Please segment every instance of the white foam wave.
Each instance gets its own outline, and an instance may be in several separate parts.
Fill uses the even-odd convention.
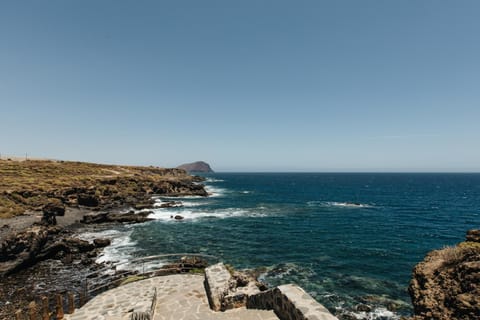
[[[104,238],[113,239],[113,238],[121,236],[123,234],[121,231],[112,229],[106,229],[104,230],[94,231],[90,231],[79,233],[79,234],[75,236],[80,239],[85,241],[92,242],[96,238]]]
[[[231,208],[227,208],[225,209],[218,209],[210,211],[194,210],[191,209],[177,210],[175,212],[171,211],[161,210],[154,210],[154,213],[150,214],[149,217],[157,220],[168,221],[184,221],[201,219],[206,218],[217,218],[221,219],[244,216],[245,217],[262,217],[266,215],[262,212],[254,211],[249,209]],[[178,215],[184,218],[181,220],[176,220],[173,218]]]
[[[116,263],[125,263],[132,259],[134,253],[136,249],[136,242],[132,240],[130,236],[132,231],[127,231],[125,232],[121,232],[115,233],[111,239],[111,243],[109,246],[105,247],[103,251],[96,260],[97,263],[107,263],[111,262]]]
[[[205,188],[210,197],[219,197],[223,195],[227,192],[227,189],[206,185]]]
[[[369,312],[342,312],[343,315],[347,315],[353,318],[360,320],[398,320],[402,317],[401,316],[391,311],[390,311],[383,307],[378,307]]]
[[[311,207],[330,207],[351,208],[371,208],[374,206],[370,204],[366,204],[355,202],[343,202],[323,201],[310,201],[306,203],[308,204],[307,205]]]
[[[199,206],[208,204],[208,202],[194,201],[186,201],[182,203],[184,207],[197,207]]]
[[[220,179],[210,178],[206,178],[205,182],[212,183],[220,182],[224,182],[224,180]]]

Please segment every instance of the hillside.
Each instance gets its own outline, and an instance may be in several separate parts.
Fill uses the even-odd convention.
[[[48,203],[62,203],[67,206],[83,206],[95,208],[105,208],[126,205],[134,205],[139,206],[144,201],[148,207],[151,195],[156,194],[180,195],[185,194],[207,196],[203,186],[194,183],[195,178],[187,174],[184,170],[153,167],[125,166],[96,164],[92,163],[39,160],[17,161],[0,160],[0,218],[6,218],[22,214],[27,211],[35,211],[39,210]]]
[[[195,172],[202,173],[212,173],[214,172],[208,163],[201,161],[191,163],[183,164],[177,167],[177,168],[182,169],[188,172],[195,173]]]

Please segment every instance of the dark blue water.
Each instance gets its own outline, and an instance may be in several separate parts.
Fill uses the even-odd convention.
[[[166,253],[187,252],[206,253],[220,257],[224,262],[239,268],[262,268],[262,278],[273,285],[293,282],[303,287],[320,302],[338,314],[352,312],[356,315],[379,319],[383,316],[392,319],[411,312],[407,290],[412,268],[428,251],[463,241],[466,230],[480,227],[480,174],[333,174],[328,173],[240,174],[227,173],[208,176],[207,184],[213,193],[212,197],[204,199],[194,198],[181,199],[186,207],[156,210],[155,216],[158,220],[150,223],[134,226],[130,236],[137,256]],[[368,315],[354,312],[358,303],[365,303],[374,307],[374,312]],[[183,215],[186,219],[177,223],[169,218],[173,214]]]

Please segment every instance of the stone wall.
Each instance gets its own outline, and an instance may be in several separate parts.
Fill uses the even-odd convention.
[[[222,300],[227,294],[230,285],[231,275],[229,271],[226,268],[223,263],[219,263],[209,267],[205,269],[205,287],[209,303],[212,310],[217,311],[221,311],[222,307]]]
[[[220,263],[205,269],[205,285],[208,298],[212,309],[216,311],[223,311],[228,308],[247,305],[245,306],[250,309],[256,309],[273,310],[280,320],[339,320],[322,305],[315,300],[301,288],[292,284],[283,285],[272,289],[260,292],[260,290],[238,290],[231,293],[232,276],[222,263]],[[228,300],[234,296],[245,302],[237,305],[232,305]]]
[[[315,300],[301,288],[292,284],[287,284],[275,288],[249,297],[247,301],[247,308],[256,309],[262,309],[273,310],[280,320],[338,320],[326,308]]]

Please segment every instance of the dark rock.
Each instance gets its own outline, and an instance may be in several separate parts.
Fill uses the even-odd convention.
[[[91,194],[78,194],[77,200],[79,205],[89,207],[97,207],[99,204],[99,200],[95,195]]]
[[[204,185],[196,184],[190,181],[174,180],[176,181],[163,181],[152,185],[152,189],[154,193],[163,195],[174,196],[181,196],[190,195],[203,196],[205,197],[209,195],[204,188]]]
[[[206,181],[206,178],[201,176],[196,175],[194,176],[193,177],[193,181],[196,182],[202,182]]]
[[[167,201],[169,202],[161,203],[160,208],[168,208],[177,207],[181,207],[183,206],[182,202],[178,201]]]
[[[472,242],[480,242],[480,229],[473,229],[468,231],[466,236],[466,240]]]
[[[108,217],[109,213],[107,212],[100,212],[96,213],[89,213],[84,215],[81,221],[81,222],[86,224],[101,223],[109,222],[110,221]]]
[[[59,203],[55,203],[51,202],[53,203],[49,203],[42,208],[42,210],[44,214],[47,213],[51,214],[55,216],[64,216],[65,212],[65,207],[63,204]]]
[[[91,213],[84,215],[81,222],[87,224],[110,223],[114,222],[121,223],[137,223],[144,222],[152,220],[151,218],[148,218],[148,215],[152,213],[152,211],[144,211],[136,213],[132,210],[126,213],[113,213],[105,212],[95,213]]]
[[[66,238],[64,241],[67,246],[68,246],[69,250],[67,251],[72,252],[73,252],[77,251],[82,253],[91,251],[95,249],[95,245],[87,241],[76,238]]]
[[[153,208],[152,207],[154,203],[154,200],[152,199],[150,200],[141,202],[134,204],[134,208],[138,210]]]
[[[43,214],[41,221],[41,224],[46,225],[57,225],[56,216],[64,216],[65,212],[65,207],[62,203],[58,202],[50,202],[42,208]]]
[[[183,216],[179,215],[175,215],[174,218],[176,220],[182,220],[185,218]]]
[[[0,276],[5,276],[9,275],[43,260],[53,258],[61,258],[71,253],[84,253],[94,250],[95,246],[87,241],[75,238],[65,237],[61,231],[62,229],[58,227],[49,227],[36,225],[25,230],[11,235],[1,244],[0,251]]]
[[[371,312],[372,308],[369,306],[364,304],[360,304],[356,306],[356,310],[360,312]]]
[[[55,214],[53,214],[49,212],[43,212],[43,215],[41,219],[41,224],[48,226],[52,226],[57,224],[56,218]]]
[[[106,238],[97,238],[93,240],[94,245],[98,248],[102,248],[107,246],[111,244],[111,240]]]

